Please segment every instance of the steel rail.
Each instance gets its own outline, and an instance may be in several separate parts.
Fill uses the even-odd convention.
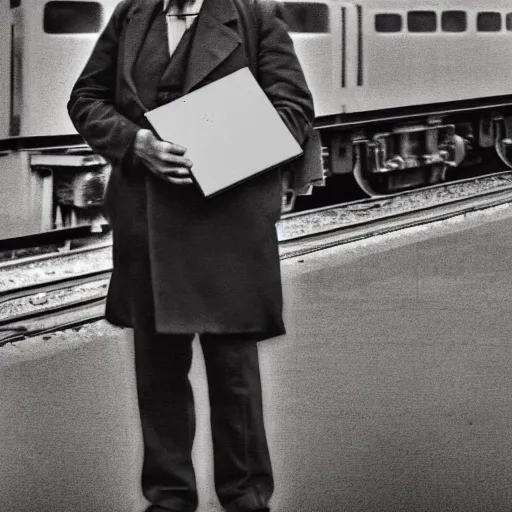
[[[44,293],[73,287],[92,282],[110,278],[112,267],[107,269],[97,270],[85,272],[66,277],[48,281],[44,281],[23,286],[0,292],[0,304],[19,298],[32,296],[40,293]]]
[[[391,200],[395,198],[412,196],[432,190],[447,188],[452,186],[465,184],[496,177],[503,177],[508,175],[512,178],[512,169],[483,175],[438,183],[419,188],[384,195],[376,197],[366,198],[314,208],[306,211],[294,212],[286,214],[281,217],[282,220],[304,216],[328,210],[339,208],[348,208],[359,205],[369,205],[376,204],[382,201]],[[475,194],[474,197],[481,195],[482,194]]]
[[[47,308],[43,311],[39,310],[34,312],[15,316],[2,320],[0,324],[0,333],[5,332],[4,336],[0,336],[0,347],[6,344],[22,340],[26,338],[58,331],[78,326],[104,318],[104,312],[105,294],[98,294],[94,296],[65,304],[58,305],[52,308]]]
[[[88,297],[43,308],[39,308],[33,311],[11,316],[6,318],[0,319],[0,330],[10,330],[5,326],[15,326],[21,323],[35,319],[35,318],[40,319],[71,310],[75,308],[86,307],[91,304],[95,304],[99,301],[103,301],[106,297],[106,293],[100,292]]]
[[[54,259],[58,259],[61,261],[85,253],[98,251],[109,248],[112,246],[111,242],[104,242],[97,244],[93,244],[82,247],[61,252],[58,251],[54,252],[14,259],[0,262],[0,271],[22,268],[33,264]]]
[[[411,211],[395,213],[346,225],[316,231],[285,240],[280,242],[280,260],[288,259],[308,254],[340,245],[346,244],[400,230],[445,220],[472,212],[486,209],[512,202],[512,186],[507,188],[462,198],[454,199],[438,204],[426,206]]]

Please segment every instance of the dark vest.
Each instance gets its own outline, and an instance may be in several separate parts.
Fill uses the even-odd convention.
[[[145,107],[149,110],[170,102],[182,96],[188,58],[195,30],[197,19],[184,34],[172,56],[169,55],[167,29],[165,14],[161,9],[157,9],[152,23],[138,55],[133,72],[134,81],[141,100]],[[149,127],[145,117],[139,120],[141,125]]]

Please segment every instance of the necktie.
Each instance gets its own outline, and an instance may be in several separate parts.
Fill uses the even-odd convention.
[[[179,15],[184,12],[185,8],[186,7],[190,7],[194,4],[194,0],[170,0],[169,4],[168,5],[168,12],[171,11],[177,11],[178,16]]]

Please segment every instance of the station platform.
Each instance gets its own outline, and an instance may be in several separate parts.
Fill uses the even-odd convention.
[[[429,227],[398,233],[282,261],[287,335],[260,343],[260,350],[267,430],[277,485],[271,504],[273,512],[510,512],[512,508],[512,206]],[[24,341],[0,349],[0,512],[141,512],[146,504],[139,489],[141,443],[133,369],[131,332],[100,322],[76,330]],[[192,377],[198,420],[194,452],[200,496],[200,512],[220,512],[214,492],[206,384],[200,351],[196,340]]]

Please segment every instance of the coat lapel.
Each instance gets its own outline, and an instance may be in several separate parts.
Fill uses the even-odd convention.
[[[138,95],[133,78],[133,68],[144,39],[150,27],[150,24],[156,9],[163,4],[159,0],[140,0],[131,12],[128,21],[124,41],[124,75],[127,82],[134,95],[136,101],[145,112],[147,109],[142,103]]]
[[[232,0],[205,0],[197,22],[197,26],[190,53],[184,87],[184,95],[192,89],[235,50],[241,43],[240,35],[226,24],[237,19],[238,15]]]
[[[190,53],[185,80],[184,93],[188,92],[202,80],[237,48],[241,43],[240,35],[226,24],[237,19],[238,15],[232,0],[205,0],[197,21],[197,25]],[[161,5],[160,0],[140,0],[130,13],[124,40],[124,75],[136,101],[144,111],[147,111],[138,96],[133,78],[133,68],[139,51],[149,29],[155,10]]]

